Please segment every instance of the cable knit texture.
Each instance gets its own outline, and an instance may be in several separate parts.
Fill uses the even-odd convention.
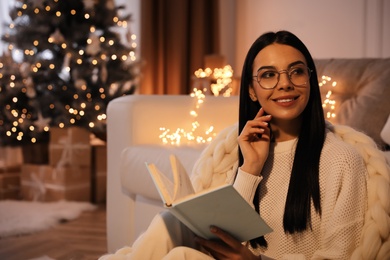
[[[368,170],[368,206],[365,216],[364,224],[359,245],[354,251],[351,259],[357,260],[364,259],[390,259],[390,167],[387,163],[383,152],[378,149],[375,143],[370,137],[347,126],[336,125],[330,127],[337,137],[348,143],[353,145],[359,152],[363,158]],[[193,182],[194,187],[197,192],[227,183],[233,183],[235,173],[238,167],[237,152],[238,147],[237,140],[238,130],[237,123],[221,131],[215,139],[207,146],[194,166],[191,177]],[[115,254],[102,256],[102,259],[127,259],[126,256],[132,249],[127,247],[117,251]]]
[[[375,143],[370,137],[347,126],[339,125],[335,125],[331,129],[339,138],[355,147],[362,156],[366,164],[369,176],[368,181],[368,207],[365,218],[360,244],[355,250],[351,259],[390,259],[390,168],[386,161],[384,154],[377,147]],[[232,183],[237,166],[237,141],[238,129],[237,124],[224,129],[217,137],[204,151],[194,167],[192,174],[192,179],[197,192],[198,191],[226,183]],[[218,171],[213,170],[213,165],[218,166]]]

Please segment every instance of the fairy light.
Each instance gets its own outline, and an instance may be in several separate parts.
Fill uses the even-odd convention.
[[[213,71],[211,68],[199,69],[194,72],[195,77],[199,79],[206,79],[205,83],[209,84],[210,90],[214,96],[218,96],[221,94],[226,97],[230,96],[233,90],[230,85],[232,83],[233,71],[231,65],[227,65],[222,68],[215,68]]]
[[[325,117],[329,120],[333,120],[336,116],[336,100],[332,99],[332,95],[333,93],[332,88],[336,87],[337,83],[336,81],[332,81],[331,77],[323,75],[319,83],[320,88],[324,88],[326,92],[322,105],[324,110]]]
[[[214,127],[210,126],[206,131],[200,133],[200,124],[197,119],[199,110],[204,101],[205,97],[203,90],[198,89],[194,88],[190,96],[195,99],[194,107],[189,113],[193,119],[190,130],[186,130],[183,128],[178,128],[175,130],[168,129],[164,127],[160,127],[161,135],[160,133],[159,137],[164,144],[176,145],[180,145],[184,143],[188,144],[195,143],[200,144],[209,143],[215,137],[216,133],[214,133]]]

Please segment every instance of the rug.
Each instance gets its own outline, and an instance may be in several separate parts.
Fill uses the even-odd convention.
[[[48,229],[49,228],[63,221],[69,221],[78,218],[83,211],[88,211],[96,209],[96,206],[87,202],[72,202],[68,201],[48,202],[38,202],[9,200],[0,201],[0,238],[19,235],[29,234]]]

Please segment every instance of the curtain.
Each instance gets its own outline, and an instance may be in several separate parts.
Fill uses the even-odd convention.
[[[194,71],[204,66],[204,56],[210,54],[219,53],[220,49],[219,38],[219,27],[218,0],[142,0],[141,7],[141,56],[142,66],[141,71],[142,73],[139,94],[188,94],[192,92],[191,79],[194,75]]]

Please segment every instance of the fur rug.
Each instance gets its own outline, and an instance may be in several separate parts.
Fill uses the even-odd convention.
[[[47,229],[61,222],[76,219],[84,211],[93,210],[97,208],[93,205],[86,202],[71,202],[67,201],[49,202],[35,202],[25,201],[5,200],[0,202],[0,238],[19,235],[29,234]]]

